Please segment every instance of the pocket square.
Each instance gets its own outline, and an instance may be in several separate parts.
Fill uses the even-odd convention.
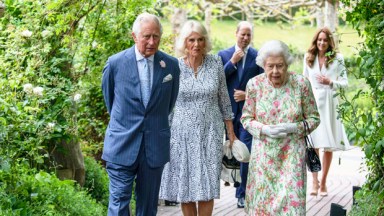
[[[173,75],[169,74],[163,78],[163,83],[167,82],[172,80],[172,76]]]

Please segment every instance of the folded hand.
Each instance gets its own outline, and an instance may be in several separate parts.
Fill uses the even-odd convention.
[[[297,124],[295,123],[281,123],[275,126],[277,126],[283,127],[284,128],[284,132],[287,133],[297,133]]]
[[[262,128],[261,133],[272,138],[283,138],[287,136],[287,133],[284,127],[276,125],[264,125]]]

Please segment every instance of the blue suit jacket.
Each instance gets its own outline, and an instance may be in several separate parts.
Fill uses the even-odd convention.
[[[235,116],[234,121],[239,121],[242,113],[242,109],[244,105],[244,101],[236,102],[234,99],[234,89],[242,90],[245,91],[247,83],[250,79],[259,74],[263,73],[263,69],[256,64],[255,60],[257,56],[257,51],[253,48],[250,47],[247,52],[246,61],[244,65],[243,75],[241,80],[238,79],[237,70],[230,60],[232,56],[235,51],[235,46],[224,50],[219,51],[218,55],[221,57],[224,67],[226,78],[227,85],[232,107],[232,110]]]
[[[146,157],[149,167],[158,167],[162,166],[169,161],[170,155],[170,129],[168,117],[175,104],[179,88],[179,79],[180,71],[177,59],[166,54],[160,51],[156,52],[153,64],[154,70],[151,95],[146,109],[142,101],[137,64],[135,53],[135,48],[132,47],[114,55],[109,58],[103,70],[102,85],[102,89],[107,109],[110,115],[110,121],[106,131],[102,158],[106,161],[126,166],[130,166],[135,162],[139,152],[142,141],[144,139]],[[173,76],[169,82],[163,79],[167,76]],[[165,68],[160,65],[161,61],[165,62]]]

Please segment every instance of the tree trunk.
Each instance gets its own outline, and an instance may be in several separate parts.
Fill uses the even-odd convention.
[[[332,32],[334,32],[336,28],[337,12],[337,1],[333,0],[327,0],[325,3],[326,16],[325,19],[325,26],[329,27]]]
[[[0,1],[0,18],[3,17],[5,9],[5,5]]]
[[[325,26],[329,27],[334,37],[334,40],[336,48],[338,48],[338,36],[336,30],[337,25],[338,27],[338,16],[337,14],[338,0],[327,0],[325,3],[326,14],[325,21]]]
[[[321,28],[324,27],[324,1],[320,0],[318,0],[316,6],[316,20],[317,28]]]
[[[83,186],[85,181],[85,175],[84,160],[80,146],[79,142],[75,140],[70,141],[61,141],[56,147],[51,154],[56,164],[54,165],[57,167],[56,173],[59,179],[63,180],[64,179],[71,179],[76,181],[79,185]]]
[[[245,9],[246,21],[247,21],[252,24],[253,24],[254,16],[253,12],[249,7],[245,7]]]
[[[184,23],[186,22],[187,18],[186,11],[183,9],[179,8],[175,8],[174,11],[173,15],[171,19],[172,26],[172,30],[173,34],[179,34],[181,28]]]
[[[205,6],[206,6],[205,9],[205,26],[208,33],[209,36],[211,32],[211,28],[212,14],[212,4],[209,2],[207,2]]]

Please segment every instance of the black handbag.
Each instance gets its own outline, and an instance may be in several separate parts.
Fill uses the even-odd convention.
[[[304,136],[306,147],[305,159],[308,170],[308,171],[313,172],[317,172],[321,171],[321,163],[318,155],[315,150],[311,136],[310,136],[308,123],[304,120],[303,123],[304,124],[304,128],[305,136]]]
[[[236,188],[240,186],[240,184],[236,179],[236,175],[240,168],[240,162],[236,160],[236,159],[233,155],[231,159],[230,159],[225,155],[224,155],[222,160],[222,164],[228,169],[231,170],[231,177],[234,183],[234,187]]]
[[[240,162],[236,160],[234,156],[233,155],[231,159],[230,159],[225,155],[224,154],[222,161],[223,165],[228,169],[240,169]]]

